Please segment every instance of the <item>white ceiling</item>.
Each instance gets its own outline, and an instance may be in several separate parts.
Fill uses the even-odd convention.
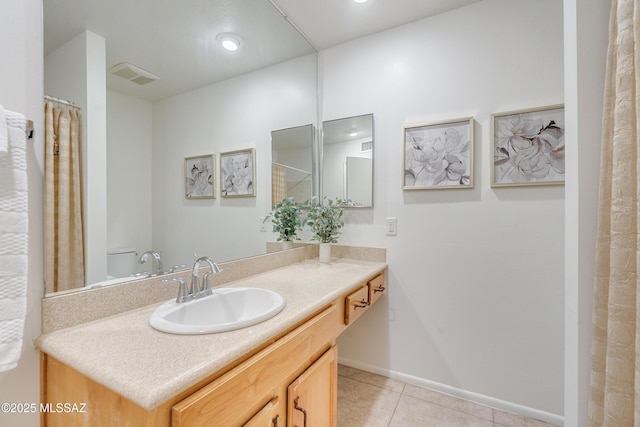
[[[106,68],[122,62],[128,62],[159,76],[161,80],[141,86],[107,73],[107,85],[110,89],[153,101],[208,85],[351,40],[476,2],[481,0],[370,0],[362,5],[350,0],[189,0],[187,8],[186,2],[170,0],[44,0],[44,54],[48,54],[86,29],[106,38]],[[242,38],[242,49],[233,53],[226,52],[213,42],[218,32],[237,32]],[[312,45],[305,41],[289,22],[295,25]]]
[[[271,0],[298,28],[318,50],[324,49],[349,41],[461,7],[477,2],[482,0],[369,0],[364,3],[357,3],[352,0]]]

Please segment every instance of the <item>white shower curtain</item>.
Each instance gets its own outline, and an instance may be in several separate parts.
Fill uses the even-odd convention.
[[[45,280],[47,293],[82,287],[84,286],[84,247],[82,209],[81,165],[80,148],[80,125],[79,114],[75,109],[61,108],[48,101],[45,105],[45,231]]]
[[[591,386],[591,397],[589,411],[590,425],[599,427],[640,426],[640,308],[638,219],[639,203],[638,127],[640,123],[640,95],[638,85],[640,74],[640,10],[637,0],[611,0],[610,28],[604,106],[599,210],[594,292]]]

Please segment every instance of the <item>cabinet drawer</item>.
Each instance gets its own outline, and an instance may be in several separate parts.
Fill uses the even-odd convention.
[[[369,306],[369,286],[361,286],[360,288],[346,297],[345,302],[345,324],[348,325],[357,319]]]
[[[374,304],[383,294],[386,290],[385,286],[384,275],[380,274],[368,282],[367,287],[368,285],[369,295],[368,300],[370,305]]]

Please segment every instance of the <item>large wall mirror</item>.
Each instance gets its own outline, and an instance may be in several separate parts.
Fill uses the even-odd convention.
[[[368,114],[323,122],[322,132],[323,136],[323,175],[323,196],[349,200],[353,207],[373,207],[373,165],[374,129],[373,114]]]
[[[144,265],[137,261],[144,252],[153,250],[161,254],[165,271],[176,265],[191,265],[195,256],[207,255],[220,262],[266,253],[266,242],[275,240],[271,233],[260,232],[259,219],[271,211],[271,131],[310,123],[313,129],[317,119],[317,60],[315,50],[268,0],[245,0],[236,3],[225,0],[192,0],[188,3],[151,0],[45,0],[44,9],[45,95],[72,102],[79,107],[82,122],[84,190],[85,286],[113,278],[108,262],[108,253],[130,247],[137,253],[134,273],[153,272],[158,268],[150,257]],[[218,161],[221,153],[250,148],[256,151],[255,197],[221,198]],[[192,200],[185,197],[185,158],[214,155],[214,198]],[[230,32],[241,45],[236,52],[223,50],[218,41]],[[309,171],[308,163],[298,169]],[[45,289],[49,293],[66,289]],[[159,79],[147,78],[147,72]]]

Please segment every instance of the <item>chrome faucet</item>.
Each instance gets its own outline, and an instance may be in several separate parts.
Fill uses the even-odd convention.
[[[198,298],[213,294],[209,284],[209,277],[214,274],[218,274],[222,271],[216,263],[212,261],[210,257],[204,256],[195,260],[192,272],[192,276],[191,287],[189,291],[193,298]],[[204,274],[202,284],[199,284],[199,270],[201,262],[205,262],[209,264],[210,270]]]
[[[141,256],[138,262],[141,264],[145,264],[146,263],[149,256],[152,256],[155,260],[157,265],[156,272],[157,275],[161,275],[164,274],[163,268],[163,264],[161,259],[161,255],[158,252],[154,251],[145,251]]]

